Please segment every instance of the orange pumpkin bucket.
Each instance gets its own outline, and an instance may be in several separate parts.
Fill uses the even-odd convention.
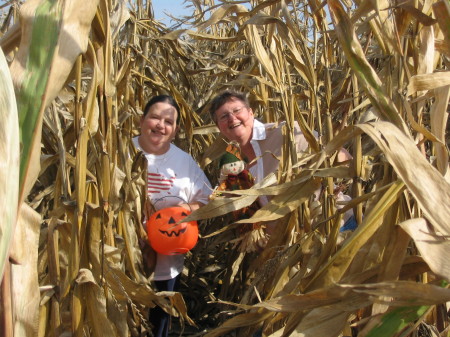
[[[147,222],[147,231],[149,243],[156,252],[166,255],[174,255],[185,254],[195,246],[198,240],[198,225],[197,221],[183,222],[177,223],[181,220],[191,213],[191,212],[181,207],[169,207],[157,211],[151,215]]]

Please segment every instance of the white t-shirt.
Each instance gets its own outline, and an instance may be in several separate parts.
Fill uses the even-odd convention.
[[[138,136],[132,139],[135,147],[144,153],[148,163],[148,167],[147,171],[148,179],[147,186],[149,199],[157,210],[164,208],[175,206],[182,203],[200,202],[204,204],[208,203],[208,198],[212,191],[210,183],[202,170],[190,155],[171,143],[169,149],[164,155],[157,155],[149,154],[142,150],[138,141]],[[169,255],[157,254],[157,260],[154,273],[154,280],[167,280],[175,277],[182,272],[184,261],[184,255]]]

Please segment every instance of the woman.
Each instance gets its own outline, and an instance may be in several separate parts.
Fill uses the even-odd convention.
[[[140,126],[141,133],[138,137],[134,138],[133,142],[137,149],[143,151],[148,162],[147,177],[148,196],[154,210],[175,206],[180,206],[188,210],[193,211],[207,203],[211,188],[210,184],[204,173],[190,155],[171,143],[179,129],[180,110],[177,104],[171,96],[161,95],[154,97],[146,104]],[[153,278],[158,291],[177,291],[180,277],[184,263],[184,255],[169,255],[157,254]],[[169,321],[169,315],[157,307],[150,312],[150,320],[154,326],[153,333],[156,337],[168,337]]]
[[[231,91],[224,91],[218,95],[211,101],[210,108],[210,113],[211,117],[218,127],[221,134],[229,141],[234,141],[238,143],[242,152],[247,157],[248,162],[252,162],[255,158],[261,158],[252,163],[249,167],[250,172],[255,178],[255,183],[261,182],[263,178],[279,169],[280,163],[278,159],[282,154],[282,150],[284,138],[282,131],[284,123],[277,124],[273,123],[269,123],[263,124],[254,118],[253,110],[250,108],[248,100],[243,93]],[[309,145],[298,124],[294,123],[294,134],[296,149],[297,153],[305,152]],[[353,158],[345,149],[341,149],[338,154],[338,162],[347,162]],[[258,199],[263,206],[268,202],[266,197],[263,196]],[[315,193],[318,197],[319,190]],[[269,226],[268,233],[272,230]]]
[[[253,112],[246,97],[243,93],[231,91],[224,91],[215,97],[212,101],[210,107],[210,111],[211,117],[218,127],[222,135],[229,141],[234,141],[238,143],[242,152],[247,158],[250,163],[257,157],[262,157],[262,160],[258,160],[252,163],[249,168],[257,183],[270,173],[275,172],[279,167],[279,160],[277,159],[281,154],[283,144],[282,123],[278,124],[270,123],[264,124],[255,119]],[[297,152],[304,152],[308,147],[308,143],[296,122],[294,131]]]

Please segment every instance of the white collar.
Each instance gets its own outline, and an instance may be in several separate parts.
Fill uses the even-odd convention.
[[[266,139],[266,132],[265,125],[259,121],[255,119],[254,121],[253,128],[252,140],[262,140]]]

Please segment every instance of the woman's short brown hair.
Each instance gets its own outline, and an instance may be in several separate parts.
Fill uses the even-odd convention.
[[[249,107],[249,102],[247,97],[244,93],[235,91],[227,90],[223,92],[214,97],[211,102],[209,110],[211,118],[214,122],[217,122],[216,116],[215,114],[218,109],[226,103],[234,99],[237,99],[243,102],[246,106],[247,107]]]

